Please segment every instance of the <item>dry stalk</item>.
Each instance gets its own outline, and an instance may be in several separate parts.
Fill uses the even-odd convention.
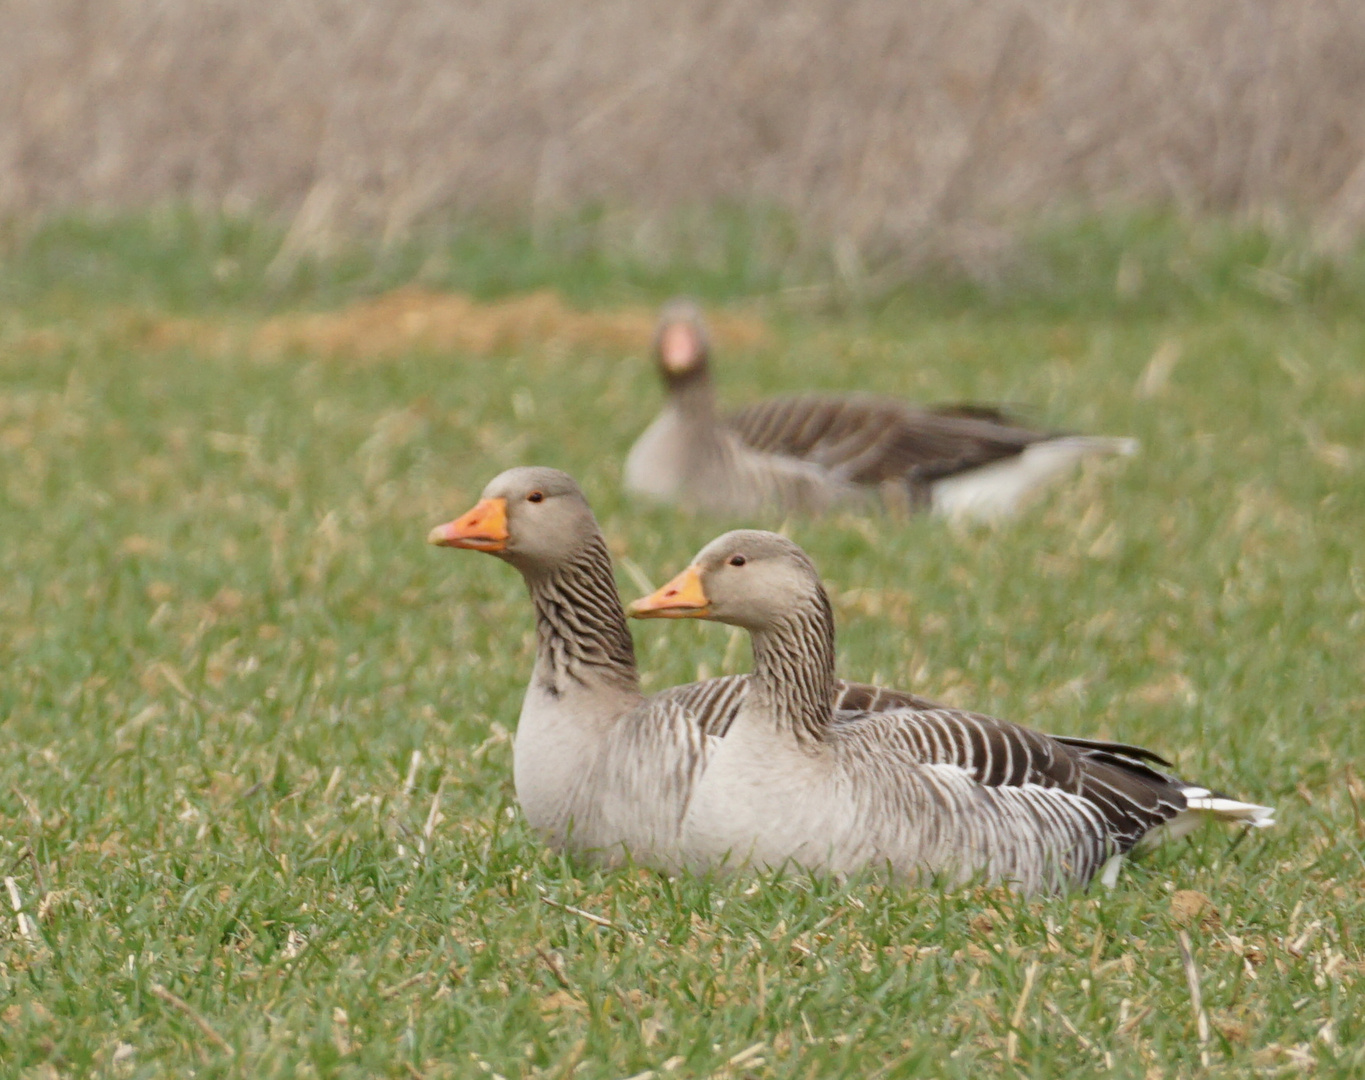
[[[1128,1035],[1137,1029],[1154,1010],[1154,1006],[1145,1006],[1136,1013],[1122,1020],[1115,1032],[1120,1037]]]
[[[562,960],[556,952],[550,952],[537,948],[536,952],[557,982],[566,990],[572,990],[572,986]]]
[[[1178,931],[1177,937],[1196,1022],[1197,1035],[1200,1048],[1200,1061],[1202,1067],[1207,1068],[1209,1064],[1209,1056],[1208,1045],[1210,1033],[1208,1017],[1203,1005],[1199,973],[1193,956],[1189,937],[1184,929]]]
[[[579,908],[561,903],[542,895],[541,900],[547,905],[582,918],[595,924],[628,935],[628,931],[611,921],[603,917]]]
[[[422,754],[420,750],[414,750],[411,756],[409,769],[404,783],[403,794],[405,798],[410,796],[415,787],[416,777],[422,762]]]
[[[1072,1037],[1085,1049],[1093,1051],[1097,1049],[1094,1043],[1082,1034],[1060,1008],[1053,1002],[1049,1000],[1044,1002],[1044,1007],[1057,1018]]]
[[[422,836],[419,842],[419,853],[424,857],[429,853],[433,836],[440,814],[440,805],[444,787],[445,779],[443,774],[438,782],[438,787],[432,798],[430,808],[423,829]]]
[[[424,981],[430,977],[430,972],[421,972],[384,989],[380,990],[380,998],[388,999],[393,997],[410,987]]]
[[[3,880],[10,899],[11,904],[21,936],[30,941],[37,937],[36,931],[31,921],[23,910],[23,901],[16,882],[12,876],[5,876]]]
[[[229,1057],[235,1056],[235,1051],[209,1023],[206,1019],[184,1000],[161,985],[154,983],[149,988],[153,995],[180,1011],[191,1020],[206,1038]]]
[[[1024,983],[1010,1022],[1010,1029],[1006,1043],[1006,1060],[1012,1062],[1017,1059],[1018,1043],[1018,1032],[1037,974],[1039,967],[1038,961],[1032,961],[1026,971]]]
[[[761,1067],[765,1062],[763,1054],[766,1049],[766,1042],[757,1042],[732,1055],[720,1069],[710,1075],[714,1077],[723,1077],[733,1070],[738,1069],[755,1069]]]
[[[602,240],[653,251],[709,242],[659,224],[680,209],[740,200],[786,209],[818,240],[835,242],[845,276],[856,283],[870,256],[928,248],[970,266],[1000,258],[1000,220],[1057,206],[1173,205],[1186,211],[1223,211],[1273,223],[1288,210],[1308,210],[1326,249],[1337,250],[1365,231],[1365,110],[1359,109],[1359,56],[1365,53],[1365,6],[1333,0],[1152,0],[1149,4],[941,0],[929,9],[877,0],[788,0],[777,9],[640,0],[627,6],[602,0],[552,7],[524,0],[477,7],[388,0],[378,34],[371,0],[315,0],[317,16],[301,28],[296,5],[257,0],[171,5],[105,0],[98,4],[0,4],[0,112],[8,123],[0,148],[0,214],[19,217],[93,204],[127,210],[189,199],[214,210],[264,209],[291,223],[271,272],[277,279],[354,227],[396,241],[432,215],[512,208],[530,217],[543,237],[558,212],[594,202],[630,209],[603,222]],[[137,54],[138,65],[102,61]]]
[[[30,846],[27,851],[28,857],[31,863],[33,869],[35,881],[39,892],[45,901],[48,891],[46,887],[39,860],[34,849]]]

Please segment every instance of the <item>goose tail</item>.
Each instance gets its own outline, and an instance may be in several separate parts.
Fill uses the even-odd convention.
[[[1064,435],[1033,442],[1017,455],[943,478],[931,486],[932,509],[945,516],[986,521],[1004,518],[1014,514],[1027,497],[1073,470],[1079,462],[1095,455],[1134,455],[1139,447],[1138,440],[1127,437]]]
[[[1196,786],[1187,786],[1180,791],[1186,801],[1186,808],[1143,838],[1143,846],[1166,839],[1177,839],[1191,832],[1204,822],[1210,820],[1243,825],[1250,828],[1267,828],[1276,824],[1274,808],[1242,801]]]
[[[1240,822],[1256,828],[1270,827],[1276,824],[1274,807],[1243,802],[1201,787],[1189,787],[1181,791],[1187,802],[1187,812],[1192,811],[1203,816],[1227,822]]]
[[[1067,435],[1048,441],[1065,444],[1082,454],[1107,454],[1121,456],[1133,456],[1140,450],[1140,440],[1131,437],[1074,435]]]

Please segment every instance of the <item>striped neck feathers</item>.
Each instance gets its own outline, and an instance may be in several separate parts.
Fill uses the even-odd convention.
[[[774,719],[780,731],[792,733],[800,743],[822,741],[832,717],[835,688],[835,644],[833,614],[824,586],[817,586],[817,595],[785,612],[766,629],[752,631],[754,666],[752,690],[760,707]]]
[[[593,537],[575,556],[545,573],[528,574],[526,579],[537,616],[537,669],[547,691],[556,698],[573,682],[581,686],[605,683],[626,692],[640,693],[632,639],[619,598],[609,552],[600,534]]]

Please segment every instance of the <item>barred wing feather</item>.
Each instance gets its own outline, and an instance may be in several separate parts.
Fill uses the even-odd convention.
[[[742,702],[750,675],[731,675],[717,677],[666,689],[655,695],[653,700],[663,703],[674,703],[691,714],[704,734],[713,737],[724,737]],[[880,712],[892,709],[934,709],[939,707],[936,703],[907,692],[860,683],[837,680],[834,707],[836,716],[851,713]]]
[[[820,465],[851,484],[876,485],[894,481],[926,483],[1018,455],[1030,444],[1052,437],[1020,426],[999,410],[987,407],[948,406],[940,410],[914,410],[897,402],[865,396],[834,397],[806,396],[770,398],[727,416],[726,424],[748,447],[764,453],[792,457]]]
[[[1140,759],[1151,754],[1130,755],[1128,746],[1085,741],[1079,746],[1008,722],[960,710],[939,707],[837,716],[829,732],[868,758],[891,748],[921,766],[954,766],[984,790],[1025,789],[1033,792],[1023,803],[1009,802],[1068,834],[1081,802],[1088,808],[1082,816],[1104,826],[1092,835],[1102,847],[1112,842],[1120,852],[1128,850],[1148,832],[1187,810],[1186,783],[1153,768]]]

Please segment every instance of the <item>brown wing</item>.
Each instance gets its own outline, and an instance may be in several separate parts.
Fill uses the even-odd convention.
[[[847,481],[868,486],[897,481],[923,484],[1017,455],[1030,444],[1052,436],[1014,424],[1004,412],[985,406],[950,405],[938,411],[914,410],[898,402],[866,396],[836,397],[810,397],[771,398],[726,417],[726,424],[749,446],[759,451],[790,456],[822,466]]]

